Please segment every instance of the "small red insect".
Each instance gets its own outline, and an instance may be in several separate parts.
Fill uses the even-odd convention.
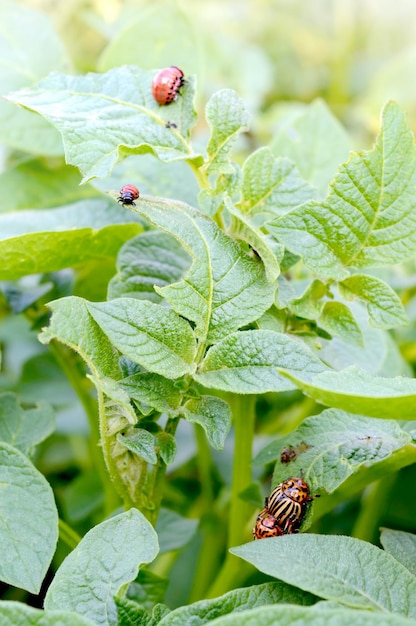
[[[117,198],[118,202],[123,205],[131,205],[136,206],[134,200],[139,198],[139,190],[133,184],[128,184],[123,186],[119,193],[120,193],[119,197]]]
[[[272,537],[281,536],[285,534],[278,524],[278,522],[274,516],[273,517],[265,507],[257,517],[255,526],[253,529],[253,535],[254,539],[262,539],[268,537]]]
[[[161,105],[166,105],[176,100],[180,89],[184,83],[184,74],[181,69],[175,66],[170,66],[159,71],[154,78],[152,82],[152,94],[155,100]]]

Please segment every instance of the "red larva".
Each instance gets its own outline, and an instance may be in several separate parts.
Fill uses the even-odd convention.
[[[128,184],[123,186],[119,193],[120,193],[119,197],[117,198],[118,202],[123,205],[131,205],[136,206],[134,200],[139,198],[139,190],[133,184]]]
[[[152,94],[157,103],[161,105],[166,105],[176,100],[180,88],[184,83],[184,74],[181,69],[175,66],[170,66],[159,71],[154,78],[152,82]]]

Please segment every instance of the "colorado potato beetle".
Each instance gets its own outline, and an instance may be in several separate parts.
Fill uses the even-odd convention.
[[[278,524],[276,518],[271,515],[265,507],[260,513],[257,517],[255,525],[253,529],[253,533],[254,539],[262,539],[268,537],[273,537],[280,536],[285,534]]]
[[[119,193],[120,193],[119,197],[117,198],[118,202],[123,205],[131,205],[136,206],[134,200],[139,198],[139,190],[133,184],[128,184],[123,186]]]
[[[161,105],[167,105],[174,101],[178,96],[179,90],[184,83],[184,74],[181,69],[175,66],[170,66],[159,71],[153,79],[152,84],[152,94],[157,103]]]
[[[281,483],[276,487],[265,501],[265,508],[269,514],[274,517],[278,526],[285,534],[289,534],[297,532],[303,520],[308,503],[314,499],[310,495],[309,486],[300,478],[289,478]]]

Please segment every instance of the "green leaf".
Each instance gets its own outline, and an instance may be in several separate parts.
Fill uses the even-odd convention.
[[[264,221],[279,217],[301,204],[316,197],[316,190],[309,185],[300,175],[295,165],[288,159],[275,157],[269,147],[263,147],[252,153],[246,160],[243,166],[242,199],[240,204],[241,212],[255,216],[257,224],[262,225]]]
[[[354,274],[343,281],[339,283],[340,294],[344,297],[350,299],[357,297],[366,304],[371,326],[387,329],[408,324],[408,319],[405,311],[400,299],[391,287],[381,279],[363,274]]]
[[[274,283],[277,279],[280,273],[280,267],[277,258],[277,253],[281,252],[281,246],[271,237],[264,236],[260,229],[251,224],[248,218],[237,209],[233,205],[229,198],[226,198],[224,203],[228,212],[233,216],[232,225],[232,232],[235,237],[248,243],[250,246],[261,259],[264,265],[267,279],[270,283]]]
[[[287,536],[265,539],[231,549],[231,552],[249,562],[262,572],[329,600],[335,601],[350,607],[374,610],[382,612],[395,612],[412,618],[416,618],[416,580],[409,571],[392,557],[375,546],[363,541],[344,536],[329,536],[306,534],[299,535],[293,534]]]
[[[161,199],[141,199],[134,210],[148,218],[151,223],[176,237],[193,258],[192,266],[182,281],[157,290],[171,305],[178,314],[196,323],[195,332],[198,338],[211,343],[218,341],[240,327],[255,320],[272,304],[275,287],[268,283],[263,266],[256,260],[247,255],[233,239],[220,230],[212,220],[185,204]]]
[[[117,594],[120,587],[136,578],[140,565],[153,561],[158,551],[157,536],[151,525],[137,509],[131,509],[127,512],[116,516],[96,526],[86,534],[76,548],[68,555],[59,568],[47,592],[45,599],[45,610],[52,610],[58,607],[75,611],[100,624],[117,625],[117,613],[113,596]]]
[[[120,298],[109,302],[99,303],[87,303],[88,310],[113,344],[122,354],[151,371],[171,379],[177,378],[187,373],[192,372],[196,346],[194,336],[190,325],[173,311],[157,304],[130,298]]]
[[[206,120],[211,130],[211,134],[207,148],[208,157],[207,168],[207,174],[229,173],[233,173],[234,169],[233,165],[229,160],[229,154],[234,143],[238,135],[242,132],[248,130],[248,121],[249,117],[243,100],[231,89],[222,89],[211,96],[206,106]]]
[[[137,417],[131,405],[128,393],[117,383],[119,382],[107,377],[99,378],[90,375],[89,377],[97,388],[109,399],[111,399],[117,406],[119,415],[123,415],[127,422],[133,425],[137,423]]]
[[[416,408],[416,380],[404,377],[385,378],[373,376],[366,371],[357,367],[353,366],[337,372],[327,370],[311,376],[298,371],[297,373],[286,371],[279,367],[279,372],[286,376],[310,397],[323,404],[360,414],[376,417],[387,418],[414,419]]]
[[[366,467],[366,474],[373,465],[384,463],[391,469],[393,464],[397,468],[410,463],[416,456],[416,452],[411,435],[405,431],[393,420],[382,420],[349,413],[335,409],[328,409],[317,415],[306,418],[297,429],[288,435],[273,442],[260,452],[253,461],[255,465],[268,463],[277,460],[272,484],[277,484],[288,477],[288,472],[294,476],[302,474],[313,491],[319,488],[331,493],[350,477]],[[290,470],[287,464],[281,462],[280,457],[282,450],[289,447],[294,450],[294,458],[290,463]],[[365,475],[361,478],[367,482],[371,479]],[[380,465],[379,474],[383,471]]]
[[[180,607],[172,611],[160,621],[160,626],[181,626],[188,624],[202,625],[212,621],[217,621],[218,617],[236,613],[237,617],[245,610],[267,605],[288,604],[310,605],[315,601],[313,597],[283,583],[279,582],[271,582],[231,591],[217,598],[199,601],[187,606]],[[257,624],[269,624],[272,622],[261,622]]]
[[[169,413],[175,410],[179,407],[181,400],[181,395],[180,391],[171,380],[157,374],[146,372],[140,372],[119,381],[119,386],[128,393],[130,398],[143,405],[151,406],[161,413],[164,412]]]
[[[407,532],[382,528],[381,530],[380,541],[385,551],[389,553],[393,557],[400,563],[406,567],[413,576],[416,576],[416,536]]]
[[[121,378],[118,355],[103,332],[89,313],[86,300],[76,297],[67,297],[47,304],[53,313],[49,326],[43,329],[39,336],[41,343],[47,344],[53,339],[57,339],[80,354],[87,363],[92,371],[95,378],[99,379],[107,376],[114,379]]]
[[[287,605],[281,606],[269,606],[257,608],[218,618],[211,622],[212,626],[258,626],[263,623],[272,626],[348,626],[387,626],[414,626],[415,621],[395,614],[388,614],[372,613],[367,610],[358,611],[350,609],[326,608],[323,602],[313,607],[300,607]]]
[[[192,423],[200,424],[204,429],[210,443],[216,450],[222,450],[224,446],[225,440],[230,430],[232,422],[232,414],[229,404],[220,398],[213,396],[203,396],[199,398],[190,400],[183,406],[183,414],[186,419]]]
[[[63,44],[53,26],[52,19],[45,12],[37,11],[13,2],[2,2],[0,9],[0,57],[2,61],[0,68],[0,96],[30,84],[54,70],[67,68],[71,65]],[[0,141],[11,148],[24,152],[55,156],[62,154],[62,142],[58,132],[43,120],[2,100],[0,104]]]
[[[135,602],[125,597],[116,597],[115,601],[117,609],[118,626],[151,626],[151,618],[147,610]]]
[[[304,109],[282,120],[271,143],[271,148],[276,155],[287,157],[294,162],[305,180],[325,194],[328,186],[336,171],[339,163],[343,162],[348,156],[350,142],[345,130],[331,112],[325,102],[318,99]]]
[[[199,519],[194,519],[186,518],[171,510],[162,508],[157,521],[156,529],[158,536],[160,547],[160,552],[163,553],[179,549],[187,545],[194,535],[199,524]]]
[[[117,437],[117,441],[122,445],[135,454],[139,456],[148,463],[153,464],[157,464],[157,457],[155,449],[155,442],[153,434],[144,429],[136,428],[131,435],[125,436],[118,434]]]
[[[156,444],[158,448],[159,454],[164,463],[167,465],[171,464],[175,460],[176,452],[177,448],[176,443],[174,436],[164,431],[156,433]]]
[[[347,277],[346,267],[350,266],[358,268],[391,265],[410,258],[416,252],[416,183],[415,148],[412,135],[405,122],[404,114],[396,103],[390,103],[384,108],[381,133],[375,146],[371,151],[352,154],[348,162],[340,167],[326,199],[321,202],[309,202],[269,224],[270,232],[278,237],[290,251],[303,257],[305,264],[318,275],[342,280]]]
[[[29,461],[25,455],[7,443],[0,443],[0,472],[1,478],[0,505],[0,540],[2,547],[2,557],[0,561],[0,579],[7,584],[22,588],[34,594],[39,593],[41,585],[55,551],[58,535],[58,516],[52,490],[46,480]]]
[[[97,626],[95,622],[79,614],[69,611],[58,610],[54,611],[43,611],[24,604],[20,602],[10,601],[2,601],[0,604],[0,619],[2,626]]]
[[[277,367],[285,367],[302,372],[306,377],[326,371],[325,365],[301,342],[287,335],[268,330],[253,330],[238,332],[230,335],[209,350],[195,378],[199,382],[206,387],[239,393],[264,393],[270,391],[285,391],[294,388],[277,371]]]
[[[12,392],[0,394],[0,441],[10,444],[22,452],[27,455],[31,453],[34,446],[45,440],[48,436],[52,434],[55,428],[55,415],[51,406],[45,402],[39,402],[35,408],[25,409],[19,405],[17,398]]]
[[[29,209],[42,209],[70,204],[81,199],[89,199],[97,196],[97,191],[90,185],[80,186],[80,175],[77,169],[61,163],[48,165],[41,159],[31,159],[8,169],[0,175],[0,206],[6,211]],[[34,116],[30,114],[33,119],[41,119]],[[19,216],[15,216],[16,221]]]
[[[0,256],[5,260],[0,270],[0,280],[12,280],[28,274],[55,271],[73,266],[78,266],[87,261],[113,259],[122,245],[129,239],[143,229],[125,210],[121,213],[113,202],[101,199],[80,201],[71,206],[53,210],[22,211],[0,215]]]
[[[109,283],[108,291],[109,299],[120,297],[134,297],[160,303],[161,296],[155,292],[154,285],[161,287],[181,279],[188,269],[190,264],[190,258],[178,241],[173,237],[165,233],[157,231],[147,231],[128,241],[121,249],[118,256],[117,267],[118,273]]]
[[[115,33],[111,37],[99,60],[98,67],[100,72],[125,64],[134,63],[139,59],[143,67],[150,69],[154,67],[167,67],[173,63],[186,71],[186,79],[190,72],[201,73],[201,41],[198,36],[198,32],[188,11],[175,3],[160,4],[155,3],[146,6],[140,11],[126,12],[123,19],[113,24],[113,28],[121,23],[121,28]],[[136,33],[141,33],[139,38]]]
[[[290,305],[291,308],[296,315],[308,319],[318,318],[321,314],[324,306],[323,298],[328,295],[328,288],[321,280],[313,280],[298,298],[294,298]],[[287,298],[293,289],[293,285],[291,282],[287,287],[283,282],[283,287],[289,292]]]
[[[153,613],[157,604],[159,606],[165,596],[168,583],[168,579],[160,576],[148,569],[144,568],[139,573],[134,582],[130,584],[127,590],[127,597],[144,607],[149,613]]]
[[[160,107],[153,98],[151,91],[151,82],[157,70],[143,70],[135,66],[123,66],[101,74],[90,73],[82,76],[75,76],[53,73],[33,87],[9,94],[6,99],[41,114],[61,132],[64,143],[67,162],[78,167],[84,175],[83,183],[95,177],[107,177],[117,163],[130,154],[152,153],[164,162],[187,159],[193,161],[197,165],[202,163],[202,156],[193,153],[187,141],[191,127],[195,124],[196,116],[193,106],[194,88],[193,80],[190,76],[181,90],[181,96],[168,107]],[[166,128],[167,119],[175,119],[178,128]],[[79,132],[80,119],[82,119],[82,132]]]
[[[361,330],[352,313],[346,305],[340,302],[326,302],[318,321],[320,326],[329,333],[340,337],[359,346],[363,346],[364,344]]]

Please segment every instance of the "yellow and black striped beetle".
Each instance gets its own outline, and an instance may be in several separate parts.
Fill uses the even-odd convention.
[[[276,521],[276,525],[283,531],[282,534],[291,534],[297,532],[303,520],[309,502],[313,500],[310,494],[309,486],[300,478],[289,478],[278,485],[265,500],[265,509]]]

